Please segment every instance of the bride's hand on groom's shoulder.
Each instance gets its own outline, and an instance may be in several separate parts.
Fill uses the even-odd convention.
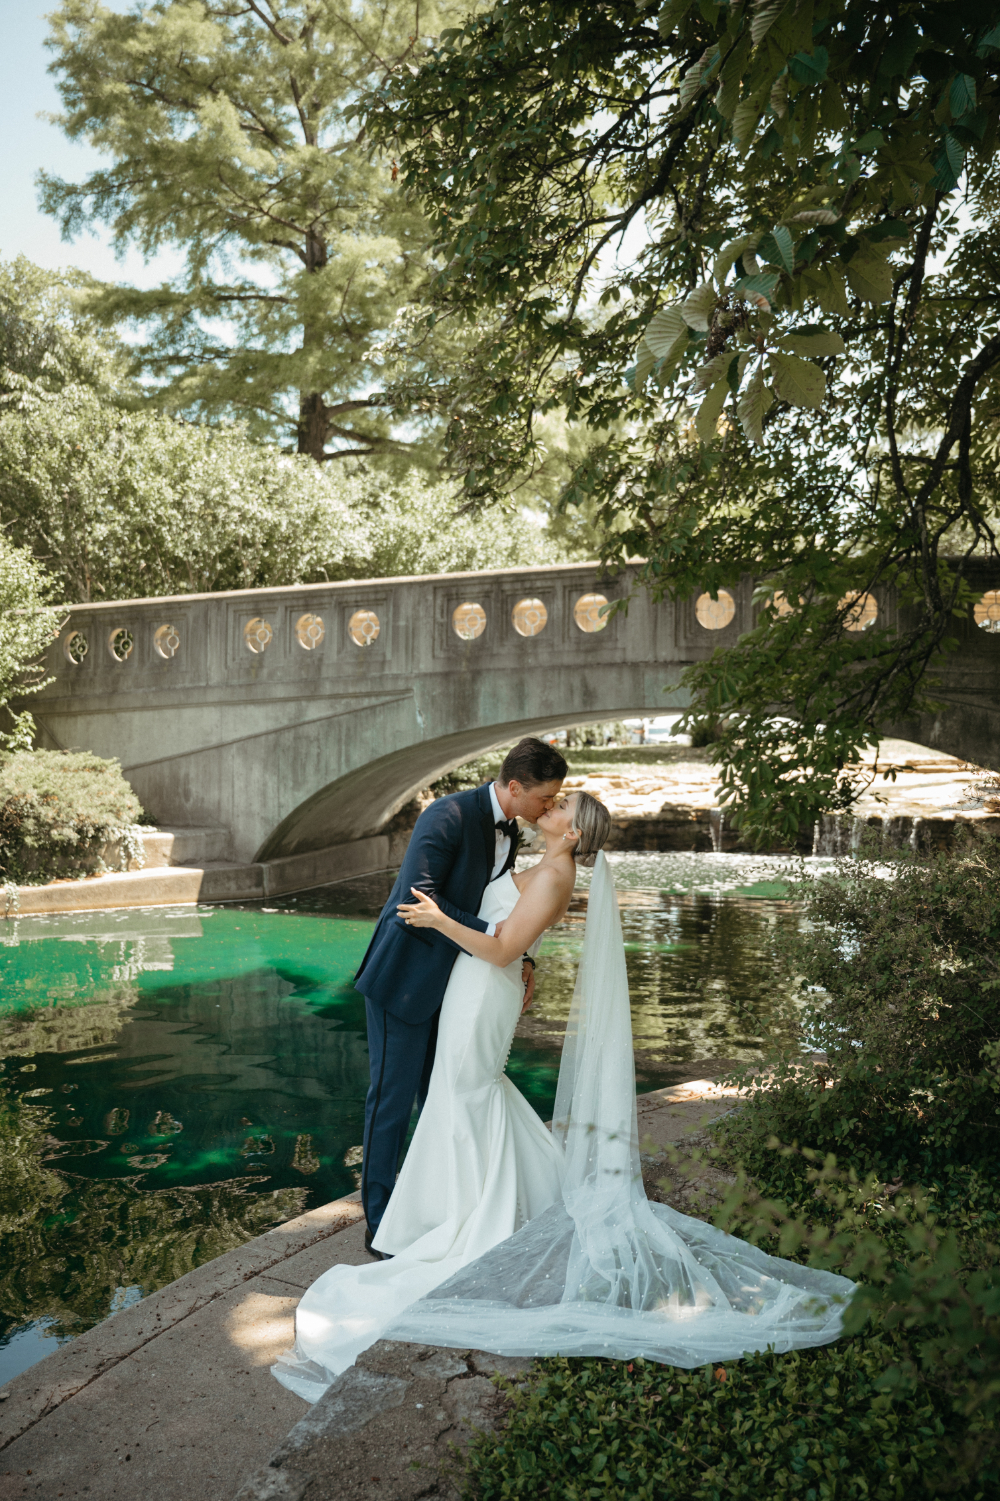
[[[400,904],[397,909],[398,915],[402,917],[407,926],[420,927],[440,927],[444,921],[444,915],[434,901],[416,888],[411,888],[414,899],[413,903]]]

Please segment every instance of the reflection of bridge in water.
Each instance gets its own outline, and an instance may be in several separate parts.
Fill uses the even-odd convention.
[[[74,606],[48,661],[55,682],[30,702],[46,744],[117,756],[144,804],[165,824],[228,829],[228,857],[243,873],[214,880],[220,896],[287,890],[387,865],[390,851],[383,826],[419,789],[463,761],[523,734],[668,710],[686,702],[678,683],[683,667],[734,641],[753,624],[750,575],[714,603],[706,597],[656,604],[641,590],[625,612],[604,618],[600,606],[629,592],[628,574],[605,579],[592,564],[305,586]],[[948,659],[941,674],[941,712],[886,729],[986,765],[1000,765],[1000,636],[979,630],[970,617],[961,650]],[[891,594],[876,598],[879,620],[896,623],[900,612]]]

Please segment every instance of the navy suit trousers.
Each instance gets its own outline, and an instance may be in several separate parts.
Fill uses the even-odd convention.
[[[387,1012],[383,1006],[366,998],[367,1029],[369,1046],[370,1084],[366,1100],[362,1179],[362,1201],[367,1223],[373,1235],[377,1230],[393,1190],[414,1103],[421,1109],[425,1100],[433,1066],[439,1011],[419,1023],[409,1023]]]

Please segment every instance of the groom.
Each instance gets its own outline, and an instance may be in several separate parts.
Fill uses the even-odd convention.
[[[492,935],[494,927],[476,916],[487,885],[514,865],[518,842],[517,815],[532,823],[555,803],[568,767],[562,755],[544,742],[530,737],[521,740],[506,756],[496,781],[436,800],[419,816],[401,868],[355,979],[356,988],[365,996],[370,1065],[363,1145],[362,1200],[367,1223],[365,1246],[377,1256],[371,1245],[393,1189],[414,1101],[422,1109],[433,1065],[439,1011],[459,948],[436,930],[407,927],[397,914],[397,905],[410,898],[412,886],[432,896],[446,914],[466,927]],[[533,961],[525,959],[526,1005],[533,991]]]

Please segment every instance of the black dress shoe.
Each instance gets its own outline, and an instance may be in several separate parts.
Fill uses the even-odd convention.
[[[370,1229],[366,1229],[364,1240],[365,1249],[374,1259],[383,1260],[393,1259],[392,1257],[381,1252],[373,1246],[373,1233]]]

